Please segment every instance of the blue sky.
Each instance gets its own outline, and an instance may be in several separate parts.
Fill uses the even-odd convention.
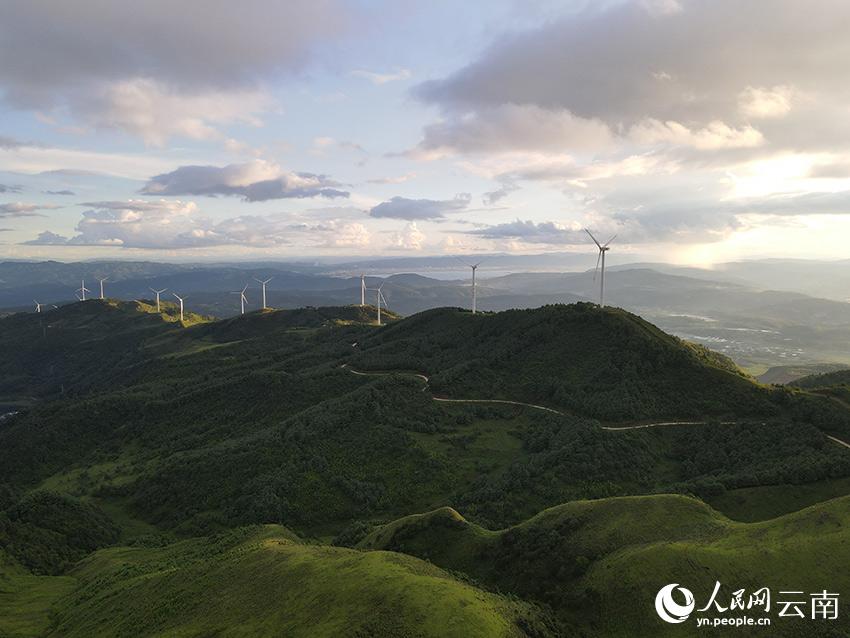
[[[836,0],[816,0],[811,11],[790,0],[731,1],[637,0],[614,2],[472,2],[212,1],[113,3],[73,0],[63,3],[11,0],[0,30],[0,258],[134,258],[172,260],[507,252],[528,253],[587,249],[583,227],[614,235],[621,255],[702,265],[745,257],[847,257],[842,240],[850,229],[850,170],[847,73],[850,8]]]

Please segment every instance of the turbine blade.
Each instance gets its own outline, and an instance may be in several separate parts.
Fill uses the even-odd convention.
[[[600,249],[597,260],[596,267],[595,266],[593,281],[595,282],[597,275],[602,254],[602,250]]]
[[[601,249],[602,247],[596,239],[589,230],[585,228],[585,232],[589,235],[596,245]]]
[[[607,247],[617,236],[617,234],[614,234],[604,245],[604,247]]]

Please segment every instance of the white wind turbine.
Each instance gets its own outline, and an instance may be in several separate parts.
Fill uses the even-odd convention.
[[[365,275],[361,274],[360,278],[361,282],[361,298],[360,305],[361,307],[365,306],[365,298],[367,287],[366,289]]]
[[[594,272],[594,282],[596,278],[596,273],[599,269],[600,261],[601,260],[600,298],[599,306],[604,306],[604,286],[605,264],[605,257],[606,253],[609,249],[609,244],[616,238],[616,234],[609,239],[604,245],[599,243],[589,230],[584,229],[598,247],[599,251],[596,268]]]
[[[273,278],[273,276],[263,281],[255,278],[253,279],[262,285],[262,308],[267,310],[266,291],[266,286]],[[243,291],[243,297],[244,295],[244,289]],[[243,313],[244,315],[244,308]]]
[[[75,291],[75,293],[79,292],[78,299],[80,301],[86,301],[86,292],[92,292],[85,287],[84,280],[81,280],[81,287]]]
[[[105,299],[104,290],[104,282],[108,280],[108,277],[100,279],[99,278],[100,290],[100,298],[101,300]]]
[[[382,291],[384,284],[382,283],[376,290],[375,288],[376,293],[377,309],[377,323],[379,326],[382,325],[382,321],[381,302],[383,301],[385,308],[387,305],[387,303]]]
[[[42,304],[38,302],[35,300],[32,301],[34,302],[36,307],[35,311],[36,313],[40,313],[41,311],[41,309],[44,304]]]
[[[179,300],[180,310],[180,321],[182,322],[184,318],[184,299],[175,293],[172,293],[174,297],[175,297]]]
[[[152,288],[148,289],[156,295],[156,302],[157,312],[160,312],[160,294],[168,290],[166,289],[156,290]]]
[[[240,294],[241,310],[241,314],[245,315],[245,305],[247,301],[247,298],[245,294],[248,286],[247,283],[244,288],[240,291],[236,291],[231,294]]]
[[[472,288],[472,314],[476,314],[477,310],[477,300],[476,277],[476,272],[483,260],[477,263],[473,264],[468,263],[462,259],[458,258],[460,262],[471,268],[472,272],[471,286]]]

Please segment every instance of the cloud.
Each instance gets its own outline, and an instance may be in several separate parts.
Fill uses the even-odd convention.
[[[525,221],[518,219],[513,222],[503,223],[469,231],[465,233],[488,239],[504,240],[508,239],[521,241],[525,243],[558,245],[580,243],[584,241],[581,236],[581,229],[569,228],[551,221],[537,223],[531,220]]]
[[[11,137],[0,135],[0,149],[7,150],[13,150],[26,145],[25,143]]]
[[[407,69],[401,69],[390,73],[378,73],[365,70],[356,70],[351,72],[352,76],[363,78],[376,85],[382,85],[390,82],[410,79],[412,75],[411,71]]]
[[[244,201],[252,202],[276,199],[323,197],[329,198],[348,197],[349,193],[338,188],[340,184],[324,175],[285,172],[276,164],[261,160],[256,160],[247,163],[227,165],[223,167],[207,166],[182,166],[172,172],[153,176],[140,192],[146,195],[180,196],[184,195],[229,196],[241,196]]]
[[[410,172],[403,175],[397,176],[375,178],[367,180],[367,183],[374,184],[398,184],[406,182],[416,177],[416,172]]]
[[[67,190],[55,190],[57,191],[49,190],[42,191],[44,194],[60,196],[73,196],[77,194],[73,191]]]
[[[752,118],[774,118],[783,117],[791,111],[792,106],[793,88],[780,85],[769,89],[753,87],[747,87],[739,96],[739,109],[746,116]]]
[[[426,237],[424,233],[419,230],[415,222],[409,222],[402,231],[398,231],[392,234],[390,240],[390,248],[408,251],[420,251],[424,248],[424,244]]]
[[[22,217],[43,216],[36,211],[42,210],[47,210],[59,208],[58,206],[45,204],[35,204],[19,202],[11,202],[13,203],[0,204],[0,218]]]
[[[0,27],[0,93],[9,105],[39,111],[47,121],[65,109],[90,125],[119,128],[157,144],[171,135],[208,139],[216,124],[241,121],[236,102],[246,98],[243,113],[253,113],[262,105],[262,86],[302,71],[314,57],[319,45],[346,33],[355,22],[354,9],[339,0],[294,0],[284,3],[254,0],[235,3],[222,0],[188,0],[178,3],[162,0],[149,0],[128,6],[96,0],[79,0],[59,6],[48,0],[11,0],[4,4],[4,15]],[[165,113],[174,108],[175,118],[170,122]]]
[[[373,207],[370,211],[371,216],[377,218],[388,218],[408,220],[429,220],[442,219],[447,212],[457,212],[467,208],[472,198],[469,194],[459,194],[453,200],[410,199],[398,196],[394,197],[390,200]]]
[[[628,131],[630,140],[643,145],[669,144],[679,146],[689,146],[699,150],[710,150],[734,148],[749,148],[761,146],[764,142],[763,136],[760,132],[748,125],[735,129],[718,120],[713,121],[703,128],[696,130],[692,130],[677,122],[673,121],[662,122],[652,119],[639,122]]]
[[[598,120],[577,117],[565,110],[551,110],[532,105],[505,104],[496,106],[487,106],[475,111],[451,115],[443,121],[427,126],[419,149],[427,156],[436,157],[449,152],[474,153],[488,153],[519,150],[532,150],[558,152],[568,150],[591,150],[598,151],[611,146],[614,138],[607,125]]]
[[[272,108],[274,102],[265,92],[257,90],[208,90],[191,93],[180,92],[149,78],[138,78],[111,84],[74,105],[73,113],[92,128],[120,130],[139,137],[147,144],[153,146],[164,146],[170,137],[177,136],[199,140],[224,140],[224,135],[216,128],[223,124],[240,123],[261,126],[259,114]]]
[[[68,237],[57,234],[50,231],[44,231],[38,234],[36,239],[23,242],[23,245],[32,245],[51,246],[66,245],[68,242]]]
[[[0,193],[6,193],[4,192],[14,193],[18,193],[22,191],[22,187],[18,185],[8,185],[0,184]]]
[[[301,221],[291,215],[279,214],[265,216],[245,215],[227,218],[216,222],[202,215],[195,202],[162,199],[157,201],[140,200],[87,202],[80,204],[91,208],[84,212],[75,229],[77,234],[69,238],[49,231],[42,232],[37,238],[23,243],[29,245],[100,246],[151,249],[184,249],[231,245],[257,247],[272,247],[297,243],[320,247],[361,247],[369,244],[370,234],[363,224],[342,219],[325,219],[321,221]],[[316,217],[323,217],[333,211],[316,211]]]
[[[711,2],[656,0],[649,2],[596,3],[538,27],[501,36],[474,61],[443,78],[422,83],[413,90],[416,98],[441,108],[444,120],[425,130],[424,145],[429,148],[448,139],[453,147],[461,150],[486,144],[486,135],[470,143],[466,135],[503,111],[520,114],[530,123],[535,109],[540,109],[540,120],[549,122],[559,145],[569,138],[561,132],[573,122],[602,122],[618,137],[632,128],[654,121],[677,131],[666,133],[661,142],[690,144],[705,151],[755,146],[763,135],[765,146],[807,148],[835,145],[837,140],[850,141],[850,125],[843,124],[850,91],[844,81],[850,71],[850,44],[845,27],[850,18],[850,4],[839,0],[819,0],[816,11],[794,0],[715,0]],[[497,131],[494,145],[506,144],[511,138]],[[537,145],[538,150],[553,146],[543,139]]]

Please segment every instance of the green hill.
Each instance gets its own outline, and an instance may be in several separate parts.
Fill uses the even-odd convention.
[[[493,637],[554,636],[541,613],[531,605],[478,589],[417,558],[384,552],[367,552],[305,544],[281,527],[244,529],[205,539],[195,539],[159,548],[123,547],[101,550],[82,562],[70,574],[76,586],[49,608],[54,621],[43,635],[67,638],[98,636],[301,636],[422,637],[467,636]]]
[[[764,585],[778,590],[792,586],[807,592],[821,591],[827,582],[831,591],[844,592],[850,584],[850,577],[843,566],[850,557],[850,497],[841,498],[763,523],[735,524],[696,500],[678,496],[654,496],[574,502],[552,508],[515,527],[495,532],[473,525],[449,508],[405,518],[375,529],[359,544],[360,548],[390,550],[422,557],[443,568],[461,571],[494,588],[551,605],[571,635],[638,636],[699,635],[703,630],[691,625],[666,625],[653,613],[655,593],[666,583],[682,583],[705,601],[719,579],[728,598],[737,586],[752,591]],[[850,620],[835,622],[775,622],[770,635],[795,636],[839,636],[850,630]]]
[[[319,600],[337,600],[363,636],[379,629],[389,635],[431,635],[435,596],[459,614],[458,625],[546,636],[540,615],[499,591],[556,608],[565,626],[598,636],[578,610],[600,613],[600,598],[619,587],[595,569],[650,546],[689,543],[707,555],[704,573],[726,573],[727,565],[708,558],[737,553],[718,544],[762,528],[734,524],[693,499],[657,493],[693,494],[758,520],[846,493],[850,452],[824,434],[850,440],[850,410],[839,402],[800,389],[764,387],[742,374],[723,357],[671,337],[631,313],[584,304],[491,314],[443,309],[375,325],[375,308],[354,306],[254,312],[222,321],[173,321],[172,306],[159,316],[148,303],[79,303],[55,311],[0,318],[0,341],[18,349],[13,361],[1,361],[3,394],[21,411],[0,421],[0,551],[10,563],[6,604],[53,611],[55,635],[130,633],[144,616],[164,635],[215,635],[229,621],[246,623],[246,635],[303,630],[286,624],[248,577],[268,571],[277,605],[295,620],[314,613]],[[376,525],[440,507],[462,511],[469,523],[448,510],[416,519],[452,531],[438,544],[410,533],[408,523],[396,523],[408,544],[402,549],[459,573],[459,579],[397,554],[363,554],[340,547],[355,545]],[[328,545],[298,543],[277,527],[290,543],[271,543],[230,531],[256,524],[275,524]],[[355,603],[352,582],[375,569],[401,589],[375,589]],[[195,579],[236,603],[218,615],[192,585]],[[271,629],[244,619],[248,605],[237,586],[268,616],[284,623]],[[74,579],[75,597],[63,597],[68,580],[40,580],[39,573]],[[334,583],[328,574],[348,567],[357,575]],[[20,627],[46,626],[17,615]],[[772,490],[770,508],[759,505],[765,490]],[[803,496],[781,498],[789,485]],[[653,563],[626,564],[635,573]],[[658,572],[672,577],[663,558]],[[672,420],[685,424],[644,427]],[[551,560],[554,550],[570,562]]]
[[[579,303],[568,306],[548,306],[537,309],[475,314],[457,309],[439,309],[423,312],[369,337],[352,363],[364,369],[419,370],[431,376],[431,387],[440,396],[467,398],[498,398],[541,403],[548,406],[609,421],[632,419],[767,414],[773,411],[766,392],[751,382],[726,357],[668,335],[638,317],[622,310]]]

